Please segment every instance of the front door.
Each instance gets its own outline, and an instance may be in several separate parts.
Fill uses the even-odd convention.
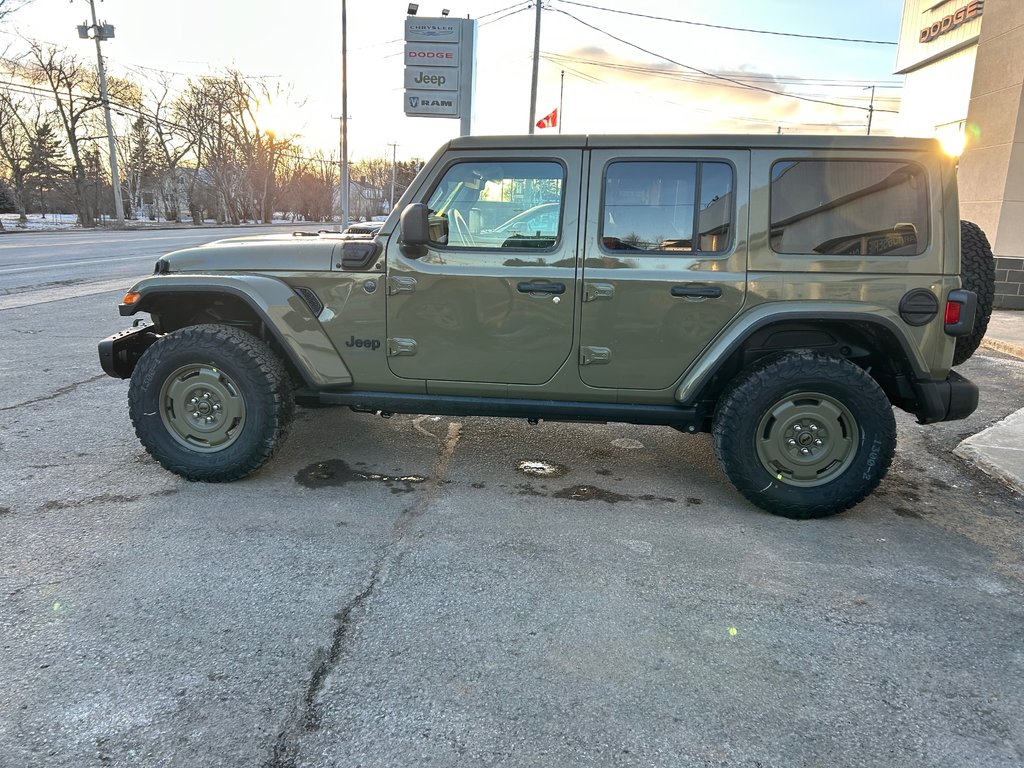
[[[596,149],[592,152],[584,251],[580,375],[585,384],[602,388],[658,390],[670,387],[741,309],[746,292],[748,151],[639,150]]]
[[[387,309],[388,359],[392,372],[403,378],[449,381],[543,384],[573,355],[574,306],[577,294],[577,239],[582,150],[547,149],[538,151],[502,152],[500,161],[487,153],[467,154],[440,169],[424,200],[430,210],[432,241],[421,255],[403,252],[396,232],[388,246]]]

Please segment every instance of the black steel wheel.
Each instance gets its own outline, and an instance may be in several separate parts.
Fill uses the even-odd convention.
[[[961,220],[960,224],[961,232],[961,283],[963,288],[973,291],[977,296],[978,300],[974,328],[969,335],[957,338],[953,361],[954,366],[959,365],[969,359],[977,349],[986,333],[993,306],[995,291],[995,268],[992,250],[985,234],[976,223]]]
[[[741,374],[720,399],[712,430],[716,454],[727,476],[745,497],[765,510],[786,517],[801,519],[822,517],[841,512],[860,502],[875,489],[888,470],[895,450],[895,421],[888,398],[871,376],[850,361],[811,353],[792,353],[771,359]]]
[[[129,411],[137,436],[150,454],[167,469],[193,481],[222,482],[238,479],[252,473],[266,462],[285,439],[295,410],[291,379],[281,360],[267,344],[243,330],[223,325],[198,325],[171,332],[152,345],[141,357],[133,373],[129,389]]]

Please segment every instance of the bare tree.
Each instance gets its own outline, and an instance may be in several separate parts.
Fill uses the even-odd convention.
[[[29,4],[33,0],[0,0],[0,22],[1,22],[21,8]]]
[[[32,42],[28,58],[21,68],[20,75],[32,83],[46,88],[53,99],[58,122],[63,131],[71,157],[71,177],[79,223],[85,227],[95,226],[97,196],[89,194],[90,175],[96,184],[96,176],[87,172],[84,153],[101,136],[104,129],[98,113],[102,105],[99,93],[97,72],[64,50],[54,46],[45,46]],[[108,93],[111,103],[121,104],[137,100],[138,89],[130,81],[112,78],[108,81]]]
[[[333,196],[337,175],[337,161],[333,155],[325,157],[322,152],[317,152],[311,157],[285,156],[281,174],[281,199],[287,210],[307,221],[327,221],[331,216],[333,205]]]
[[[38,105],[30,104],[26,98],[13,96],[10,90],[0,90],[0,157],[3,161],[6,178],[9,180],[20,225],[24,226],[27,221],[26,208],[27,187],[31,170],[32,152],[32,139],[34,131],[33,119],[29,116],[34,112],[36,116],[36,121],[40,120]]]
[[[185,127],[177,124],[173,117],[173,102],[171,95],[170,77],[163,76],[156,87],[148,90],[149,102],[148,115],[155,133],[155,143],[162,159],[159,168],[161,172],[159,187],[162,200],[165,218],[171,221],[179,222],[181,214],[179,202],[178,169],[185,157],[191,153],[195,146],[193,137]]]

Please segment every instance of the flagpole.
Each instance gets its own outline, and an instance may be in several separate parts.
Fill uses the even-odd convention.
[[[532,72],[531,99],[530,105],[529,134],[533,136],[536,122],[536,107],[538,87],[541,23],[542,4],[541,0],[535,0],[536,9],[535,32]]]
[[[563,104],[564,88],[564,70],[561,71],[560,88],[560,96],[558,112],[558,131],[560,135],[562,132],[562,125],[564,118]]]

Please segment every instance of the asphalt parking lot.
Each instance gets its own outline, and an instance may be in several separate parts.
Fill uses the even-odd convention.
[[[284,451],[256,476],[228,485],[192,485],[156,466],[134,438],[125,408],[126,384],[100,375],[94,342],[122,327],[113,292],[0,311],[0,624],[3,628],[0,685],[7,693],[0,720],[0,764],[15,766],[822,766],[1020,766],[1024,760],[1024,652],[1022,499],[950,454],[959,440],[1024,405],[1024,362],[983,351],[961,369],[982,387],[983,405],[968,421],[921,427],[902,414],[896,463],[876,495],[845,515],[821,521],[792,522],[757,511],[736,494],[713,460],[708,439],[659,428],[400,416],[387,420],[339,409],[302,411]]]

